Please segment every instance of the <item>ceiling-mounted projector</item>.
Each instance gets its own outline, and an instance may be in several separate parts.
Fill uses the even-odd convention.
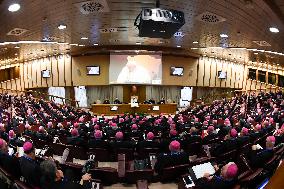
[[[170,10],[158,8],[143,8],[141,12],[137,17],[135,21],[134,25],[138,27],[139,31],[139,37],[161,38],[166,38],[166,39],[170,38],[185,24],[184,13],[181,11],[174,10]],[[139,24],[138,22],[139,19]]]

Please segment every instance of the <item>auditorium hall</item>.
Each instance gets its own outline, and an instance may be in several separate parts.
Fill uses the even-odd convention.
[[[0,189],[284,189],[284,0],[0,0]]]

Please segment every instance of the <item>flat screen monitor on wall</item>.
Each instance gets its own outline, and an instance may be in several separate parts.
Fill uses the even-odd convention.
[[[182,67],[171,67],[170,70],[170,75],[175,76],[183,76],[183,74],[184,68]]]
[[[226,79],[227,77],[227,72],[219,71],[218,72],[218,78],[221,79]]]
[[[43,70],[41,71],[42,77],[43,78],[50,78],[51,77],[50,72],[50,70]]]
[[[155,84],[159,85],[162,84],[162,64],[161,55],[157,54],[144,54],[140,55],[134,54],[110,54],[110,61],[109,78],[110,84]]]
[[[100,67],[98,66],[88,66],[86,67],[87,71],[87,75],[100,75]]]

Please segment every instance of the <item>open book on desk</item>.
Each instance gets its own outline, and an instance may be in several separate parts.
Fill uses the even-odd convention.
[[[211,175],[215,173],[215,170],[213,166],[209,161],[208,163],[206,163],[194,166],[188,170],[190,171],[188,172],[195,174],[193,175],[192,175],[195,180],[195,178],[198,179],[203,177],[205,173],[209,173]]]

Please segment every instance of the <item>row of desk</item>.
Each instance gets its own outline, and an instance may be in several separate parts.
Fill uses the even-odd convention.
[[[126,113],[137,113],[156,114],[164,113],[167,114],[175,114],[177,110],[177,105],[176,103],[173,103],[169,104],[139,104],[139,106],[137,107],[131,107],[131,105],[129,104],[92,104],[92,108],[91,109],[94,114],[97,114],[114,115]]]

